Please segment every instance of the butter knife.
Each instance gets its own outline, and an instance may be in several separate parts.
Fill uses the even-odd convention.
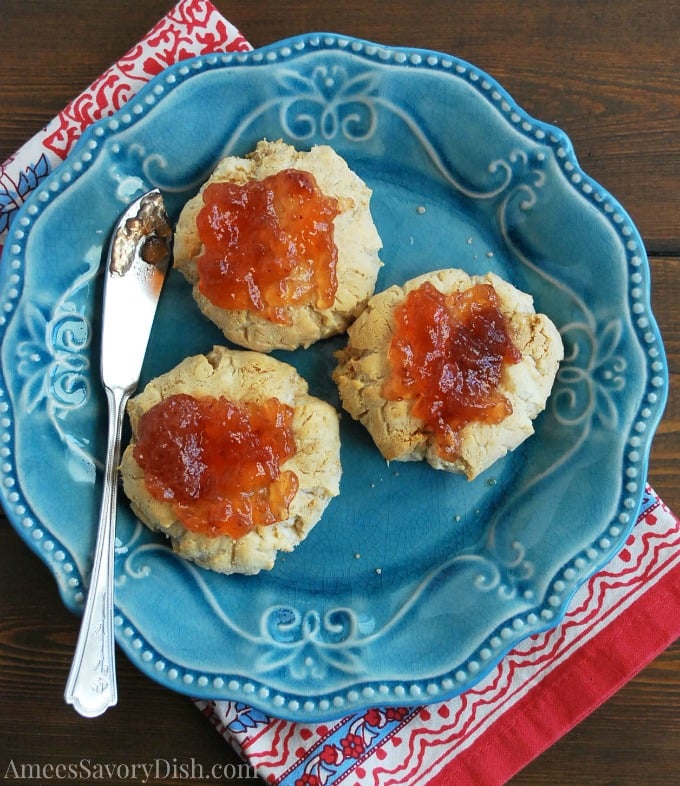
[[[108,408],[108,437],[100,515],[91,576],[83,618],[71,668],[64,693],[65,701],[84,717],[96,717],[117,703],[117,687],[115,670],[114,601],[113,597],[115,525],[122,428],[126,402],[137,387],[162,286],[170,263],[172,240],[172,231],[160,192],[156,189],[145,194],[130,205],[118,220],[109,246],[104,274],[104,284],[100,371]]]

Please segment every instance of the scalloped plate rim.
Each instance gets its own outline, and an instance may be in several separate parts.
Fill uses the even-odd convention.
[[[563,159],[573,164],[573,172],[598,189],[633,230],[632,238],[637,239],[641,260],[644,312],[660,352],[659,358],[663,365],[664,384],[659,390],[659,400],[645,436],[644,449],[640,464],[646,475],[653,434],[662,415],[668,393],[668,379],[661,337],[651,310],[648,259],[637,229],[621,204],[608,192],[581,169],[569,136],[562,129],[534,118],[521,108],[501,85],[485,72],[453,55],[420,48],[385,45],[335,33],[310,33],[284,39],[261,48],[244,53],[203,55],[172,65],[150,81],[116,115],[131,107],[140,106],[157,83],[169,74],[191,69],[198,63],[217,64],[217,68],[227,68],[232,64],[246,67],[267,58],[267,54],[298,47],[318,47],[319,52],[356,47],[354,52],[369,59],[375,55],[377,66],[390,66],[390,59],[379,60],[379,52],[422,58],[420,63],[413,63],[416,68],[428,67],[427,58],[436,58],[436,68],[446,59],[453,75],[456,64],[486,81],[520,118],[555,138],[564,152]],[[227,678],[222,688],[176,679],[170,680],[145,664],[131,638],[118,635],[118,641],[128,656],[144,673],[164,685],[191,696],[215,699],[230,698],[247,702],[264,711],[293,720],[323,720],[375,704],[375,696],[361,698],[361,689],[371,686],[376,681],[368,677],[356,683],[357,699],[336,709],[331,706],[322,711],[317,707],[311,712],[304,709],[305,695],[290,694],[284,706],[274,706],[269,696],[261,697],[255,692],[229,688]],[[10,521],[23,540],[46,564],[54,576],[63,602],[72,612],[80,613],[82,601],[72,589],[82,578],[72,570],[63,570],[68,561],[58,555],[63,549],[54,534],[47,530],[57,545],[48,553],[24,522],[33,515],[27,499],[24,516],[16,515],[17,504],[9,499],[10,491],[3,485],[3,503]],[[569,590],[553,618],[531,630],[520,633],[506,644],[477,675],[480,680],[509,649],[531,634],[554,627],[562,617],[574,592],[610,559],[609,555],[592,565],[592,570]],[[0,273],[3,292],[8,288],[11,236],[21,218],[39,205],[37,193],[32,193],[11,224]],[[111,115],[95,123],[85,131],[64,163],[79,160],[93,136],[107,135],[107,127],[111,120]],[[380,703],[420,704],[457,695],[461,690],[454,688],[431,697],[421,693],[417,696],[381,697]],[[41,188],[56,180],[62,170],[63,163],[41,183]],[[63,189],[70,188],[89,167],[85,166]],[[621,546],[635,521],[634,515],[628,528],[622,528]],[[639,508],[645,489],[641,486],[635,496]],[[11,320],[10,315],[0,329],[2,339]],[[3,392],[6,387],[4,365],[0,370]],[[584,197],[573,184],[569,183],[577,197]],[[296,709],[289,704],[297,698],[301,706]],[[122,624],[129,624],[121,611]],[[347,694],[347,689],[341,688],[337,693]],[[294,51],[289,60],[296,59]]]

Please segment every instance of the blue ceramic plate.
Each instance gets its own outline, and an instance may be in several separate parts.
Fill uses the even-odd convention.
[[[346,416],[342,420],[343,485],[321,522],[294,554],[280,556],[274,571],[254,577],[225,576],[201,570],[173,556],[164,542],[141,526],[122,501],[119,512],[116,569],[117,642],[140,669],[164,685],[194,696],[235,699],[290,719],[317,720],[376,704],[409,704],[440,700],[472,686],[520,639],[558,622],[574,589],[618,550],[632,527],[644,488],[650,442],[665,401],[667,378],[663,349],[649,306],[649,270],[640,236],[621,206],[580,169],[566,134],[527,116],[492,78],[450,55],[378,45],[335,35],[317,34],[292,39],[252,53],[204,56],[164,71],[121,111],[89,129],[67,161],[41,183],[12,225],[2,265],[1,465],[3,502],[15,527],[53,571],[67,607],[78,611],[83,603],[97,518],[106,427],[105,402],[98,380],[99,267],[111,229],[126,204],[151,186],[161,188],[174,218],[223,155],[248,153],[261,138],[281,138],[303,149],[322,142],[332,145],[373,189],[372,211],[384,243],[379,289],[434,268],[456,266],[475,274],[492,270],[535,297],[536,305],[559,325],[567,353],[547,409],[537,420],[535,437],[473,482],[416,464],[386,464],[362,428]],[[195,308],[186,281],[173,271],[162,300],[141,383],[225,339]],[[330,374],[341,338],[281,357],[297,366],[315,394],[339,405]]]

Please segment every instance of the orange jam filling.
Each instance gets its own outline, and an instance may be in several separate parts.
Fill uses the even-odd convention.
[[[212,183],[203,192],[204,205],[197,218],[197,229],[205,249],[197,261],[200,292],[216,306],[226,309],[255,311],[273,323],[291,324],[287,308],[311,304],[322,310],[333,305],[337,288],[336,268],[337,260],[333,221],[339,213],[338,200],[321,194],[313,174],[288,168],[262,180],[251,180],[242,185],[233,183]]]
[[[292,424],[294,410],[273,397],[260,404],[228,401],[225,397],[195,397],[185,394],[178,394],[165,399],[146,412],[139,421],[134,457],[143,470],[146,488],[154,498],[171,505],[179,521],[188,529],[212,537],[223,535],[239,538],[258,526],[271,524],[288,518],[290,504],[298,488],[298,478],[294,472],[280,469],[282,463],[295,454],[296,448]]]
[[[504,364],[513,364],[521,361],[521,354],[513,344],[508,331],[507,321],[499,309],[500,301],[494,288],[488,284],[477,284],[462,292],[442,294],[428,281],[411,292],[395,311],[395,329],[389,350],[390,373],[383,387],[383,396],[389,400],[413,400],[412,414],[424,422],[426,430],[434,434],[440,459],[454,462],[460,451],[460,430],[471,421],[496,424],[512,413],[512,405],[498,389]]]

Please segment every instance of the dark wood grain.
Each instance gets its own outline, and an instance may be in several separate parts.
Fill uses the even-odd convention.
[[[489,0],[476,3],[417,1],[318,3],[311,0],[242,2],[219,0],[215,4],[256,46],[308,30],[331,30],[383,42],[444,50],[475,63],[497,78],[527,111],[566,130],[585,169],[616,196],[638,225],[651,258],[653,306],[665,340],[671,374],[671,396],[652,448],[649,478],[672,509],[680,510],[680,253],[680,91],[678,79],[678,2],[584,1],[505,2]],[[10,761],[44,763],[90,761],[125,763],[193,759],[207,771],[215,764],[236,764],[239,760],[186,698],[169,692],[140,675],[123,657],[119,659],[120,704],[100,719],[84,720],[63,704],[63,689],[77,634],[78,621],[64,609],[48,571],[3,519],[0,528],[0,779]],[[158,0],[2,0],[0,7],[0,161],[4,160],[117,58],[130,48],[172,4]],[[680,647],[676,643],[573,730],[512,779],[511,785],[584,784],[591,786],[671,786],[680,783]],[[221,781],[231,786],[258,782],[241,776]],[[182,782],[167,776],[152,782],[161,784]]]

